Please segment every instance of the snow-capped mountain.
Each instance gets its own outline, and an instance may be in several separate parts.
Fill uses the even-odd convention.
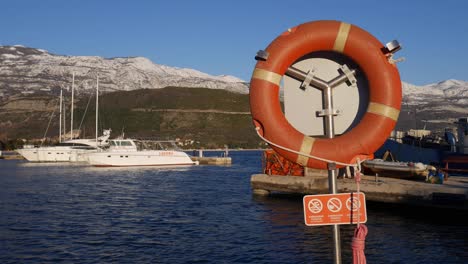
[[[237,93],[248,94],[248,85],[245,81],[235,77],[226,75],[214,76],[192,69],[179,68],[156,64],[144,57],[106,58],[94,56],[66,56],[51,54],[45,50],[16,46],[0,46],[0,128],[14,127],[16,123],[21,124],[31,119],[29,112],[47,111],[55,109],[56,103],[36,96],[26,97],[16,95],[44,92],[49,95],[58,95],[60,89],[70,90],[72,81],[72,73],[75,72],[75,93],[94,93],[96,85],[96,76],[99,76],[99,86],[101,91],[131,90],[144,88],[153,89],[173,86],[182,87],[198,87],[216,89],[223,89]],[[426,128],[435,131],[441,131],[450,126],[460,117],[468,117],[468,81],[447,80],[438,83],[421,86],[403,83],[403,98],[402,107],[396,129],[405,131],[411,128]],[[12,117],[12,113],[19,114]]]
[[[442,131],[447,128],[452,127],[454,122],[459,118],[468,116],[468,82],[464,81],[450,79],[448,80],[423,86],[417,86],[403,82],[403,97],[402,108],[397,126],[401,130],[406,130],[410,128],[426,128],[432,130]]]
[[[464,105],[468,104],[468,82],[464,81],[450,79],[438,83],[421,86],[417,86],[403,82],[402,86],[403,90],[403,102],[408,105],[418,105],[423,104],[434,103],[438,102],[444,105]]]
[[[71,89],[71,74],[75,72],[75,88],[77,93],[88,93],[93,92],[96,86],[96,76],[99,75],[100,91],[131,90],[145,88],[161,88],[170,86],[189,87],[199,87],[215,89],[223,89],[239,93],[248,93],[248,85],[244,80],[228,75],[214,76],[192,69],[172,67],[153,63],[149,59],[142,57],[105,58],[94,56],[66,56],[51,54],[45,50],[18,46],[0,46],[0,99],[21,93],[30,93],[43,90],[57,92],[60,88]],[[403,108],[419,107],[418,111],[451,111],[455,110],[459,113],[468,115],[467,109],[468,101],[468,82],[453,79],[423,86],[417,86],[403,82]]]
[[[403,82],[403,94],[406,98],[409,104],[417,104],[421,102],[425,99],[431,98],[433,100],[449,100],[451,103],[466,104],[468,103],[467,96],[468,98],[468,82],[464,81],[450,79],[448,80],[423,86],[417,86]]]
[[[75,75],[75,88],[77,93],[94,91],[96,84],[96,76],[99,75],[100,91],[131,90],[145,88],[153,89],[171,86],[188,87],[199,87],[215,89],[223,89],[240,93],[248,93],[248,86],[244,81],[233,76],[224,75],[220,76],[214,76],[192,69],[172,67],[156,64],[144,57],[106,58],[94,56],[65,56],[52,54],[44,50],[18,46],[0,46],[0,96],[7,96],[22,92],[33,92],[41,90],[57,90],[61,88],[69,89],[71,85],[71,78],[73,71]]]

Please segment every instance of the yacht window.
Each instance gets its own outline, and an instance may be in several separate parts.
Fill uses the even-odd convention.
[[[56,145],[59,146],[76,146],[89,147],[89,145],[87,144],[79,143],[67,142],[63,142]]]
[[[141,141],[134,141],[134,142],[136,146],[138,151],[144,150],[148,148],[145,147],[145,144]]]
[[[121,146],[132,146],[131,142],[129,141],[121,141]]]
[[[112,141],[110,142],[112,146],[117,146],[117,143],[114,141]]]

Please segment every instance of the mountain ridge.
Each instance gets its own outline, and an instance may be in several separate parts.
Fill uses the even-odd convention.
[[[100,91],[132,90],[146,88],[154,89],[171,86],[218,89],[222,89],[247,94],[248,90],[247,84],[240,79],[229,75],[213,76],[194,69],[173,67],[154,63],[145,57],[125,57],[105,58],[97,56],[68,56],[52,54],[42,49],[37,49],[20,46],[0,46],[0,93],[7,96],[27,91],[50,90],[56,92],[62,88],[70,90],[72,72],[75,73],[75,88],[77,93],[90,93],[95,90],[96,76],[99,75]]]
[[[156,89],[170,86],[221,89],[248,94],[248,83],[242,79],[229,75],[213,76],[195,69],[174,67],[155,63],[147,58],[141,56],[104,58],[99,56],[74,56],[53,54],[44,49],[31,48],[20,45],[13,46],[0,46],[0,91],[8,95],[9,89],[18,90],[20,84],[23,91],[30,90],[61,88],[70,89],[71,77],[72,72],[75,72],[77,94],[83,91],[88,92],[94,91],[96,73],[99,72],[100,78],[101,91],[133,90],[145,88]],[[403,96],[419,101],[417,97],[423,95],[443,96],[465,103],[460,97],[468,97],[468,81],[449,79],[440,82],[423,85],[415,85],[402,81]],[[9,76],[22,79],[18,86]]]
[[[50,96],[57,96],[63,89],[68,98],[70,94],[72,72],[75,72],[75,92],[77,96],[95,93],[97,72],[99,75],[99,83],[100,91],[109,92],[125,92],[140,90],[155,90],[170,87],[183,87],[185,92],[194,96],[190,103],[186,100],[186,104],[196,105],[198,100],[211,104],[199,95],[211,97],[215,94],[196,89],[201,88],[229,92],[224,94],[230,100],[226,101],[217,95],[219,102],[229,102],[239,94],[243,95],[242,99],[234,99],[244,107],[240,110],[233,104],[228,104],[232,109],[221,109],[228,112],[248,112],[248,83],[236,77],[228,75],[213,76],[193,69],[173,67],[154,63],[149,59],[142,57],[124,57],[104,58],[97,56],[70,56],[53,54],[43,49],[37,49],[18,46],[0,46],[0,124],[1,128],[16,127],[13,123],[32,119],[24,114],[15,119],[6,115],[13,113],[44,112],[54,108],[55,103],[51,101]],[[403,97],[399,120],[396,129],[404,131],[413,128],[419,129],[424,127],[436,131],[442,131],[459,117],[468,116],[468,82],[459,80],[449,79],[436,83],[420,86],[402,82]],[[206,122],[201,115],[196,117],[199,123]],[[174,103],[175,110],[179,107],[194,110]],[[20,129],[27,129],[26,121]],[[9,133],[14,135],[16,130],[12,129]],[[178,98],[167,98],[167,100],[174,100]],[[189,89],[195,88],[192,94]],[[151,111],[145,108],[142,112]],[[214,125],[220,129],[220,124]],[[178,96],[182,96],[179,89]],[[233,124],[226,124],[227,128]],[[249,127],[243,123],[242,127]],[[254,133],[250,131],[243,134]],[[5,128],[0,134],[5,133]],[[214,107],[214,111],[220,110]]]

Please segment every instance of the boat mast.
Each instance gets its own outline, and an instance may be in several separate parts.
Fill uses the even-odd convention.
[[[74,139],[73,138],[73,121],[74,105],[74,83],[75,75],[73,71],[72,76],[72,91],[71,108],[71,125],[70,140]]]
[[[95,120],[96,120],[95,128],[96,132],[95,131],[96,137],[96,147],[98,147],[98,109],[99,87],[99,76],[97,76],[96,87],[96,116]]]
[[[65,141],[66,139],[66,133],[67,135],[66,128],[66,104],[64,101],[63,107],[64,105],[63,110],[63,137]]]
[[[62,94],[63,96],[62,92],[63,92],[61,88],[60,95],[60,100],[59,121],[59,143],[63,142],[62,141]]]

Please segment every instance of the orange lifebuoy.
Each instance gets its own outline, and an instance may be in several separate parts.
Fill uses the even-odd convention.
[[[344,163],[351,163],[357,156],[371,156],[385,141],[395,126],[400,111],[402,94],[400,76],[394,63],[390,61],[383,45],[373,36],[359,27],[338,21],[316,21],[303,24],[288,30],[275,39],[266,49],[268,56],[266,60],[257,62],[250,84],[250,102],[252,118],[261,135],[270,141],[298,152]],[[282,77],[293,63],[305,55],[317,51],[332,51],[341,53],[355,61],[366,76],[369,86],[369,101],[367,110],[359,123],[348,132],[330,139],[307,136],[295,129],[287,120],[281,110],[279,99],[279,86]],[[281,155],[292,161],[311,168],[326,169],[328,163],[279,148],[275,146],[270,146]]]

